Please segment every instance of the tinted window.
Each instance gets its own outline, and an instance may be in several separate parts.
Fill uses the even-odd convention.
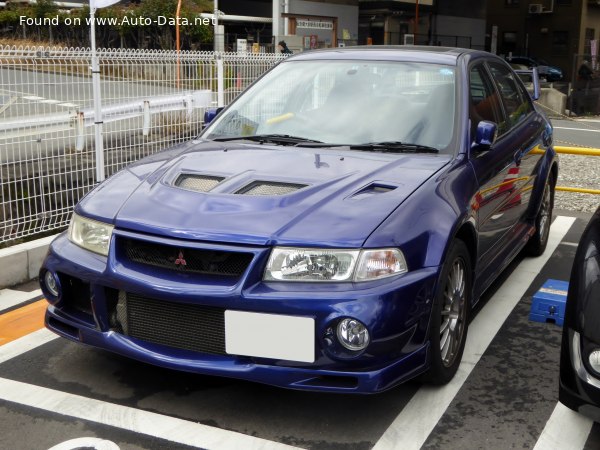
[[[480,64],[471,68],[470,73],[470,105],[471,135],[473,141],[478,123],[483,120],[490,121],[497,124],[499,133],[501,133],[507,129],[503,120],[498,95],[491,82],[483,65]]]
[[[507,127],[511,128],[523,120],[533,109],[528,97],[527,93],[521,86],[517,80],[515,74],[505,66],[495,63],[489,63],[490,70],[500,93],[507,117],[508,121]]]

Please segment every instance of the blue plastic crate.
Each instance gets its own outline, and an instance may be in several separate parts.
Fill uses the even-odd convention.
[[[529,316],[529,320],[539,322],[549,322],[562,326],[564,321],[565,308],[569,283],[564,281],[548,279],[539,291],[534,295]]]

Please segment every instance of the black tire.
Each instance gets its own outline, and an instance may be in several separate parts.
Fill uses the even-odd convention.
[[[439,287],[437,291],[432,309],[429,337],[430,345],[430,367],[428,372],[424,374],[423,380],[431,384],[441,385],[448,383],[454,376],[460,364],[466,340],[471,302],[472,278],[472,267],[470,255],[464,242],[456,239],[451,245],[442,270]]]
[[[535,219],[535,226],[536,230],[529,240],[525,248],[525,254],[532,256],[539,256],[543,254],[547,246],[553,209],[554,197],[554,183],[553,176],[550,174],[546,182],[542,196],[542,202],[540,206],[540,209]]]

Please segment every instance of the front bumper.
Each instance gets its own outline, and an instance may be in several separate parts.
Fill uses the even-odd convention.
[[[290,388],[322,391],[368,393],[384,391],[427,370],[427,334],[432,301],[438,276],[438,268],[425,268],[396,277],[373,282],[352,284],[266,283],[261,280],[269,249],[244,247],[244,251],[253,252],[253,261],[240,279],[234,282],[198,280],[183,275],[153,269],[128,266],[112,251],[107,258],[86,251],[69,242],[64,234],[53,242],[41,270],[55,273],[72,287],[63,286],[65,293],[56,300],[45,292],[50,302],[46,315],[46,326],[56,333],[69,339],[117,353],[140,361],[173,369],[203,374],[237,378]],[[315,326],[315,360],[311,363],[237,355],[201,353],[133,337],[114,327],[115,306],[113,298],[123,292],[144,296],[168,304],[182,304],[230,310],[313,318]],[[347,316],[360,320],[369,330],[371,342],[365,351],[355,353],[345,350],[337,343],[331,341],[331,330],[339,320]],[[285,335],[273,338],[285,340]]]

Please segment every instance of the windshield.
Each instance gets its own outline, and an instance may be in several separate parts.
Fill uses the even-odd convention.
[[[203,133],[203,137],[209,139],[272,135],[285,136],[331,144],[352,145],[385,142],[414,144],[444,150],[449,144],[453,136],[455,111],[455,69],[451,66],[411,62],[345,61],[292,61],[281,63],[243,94]]]

